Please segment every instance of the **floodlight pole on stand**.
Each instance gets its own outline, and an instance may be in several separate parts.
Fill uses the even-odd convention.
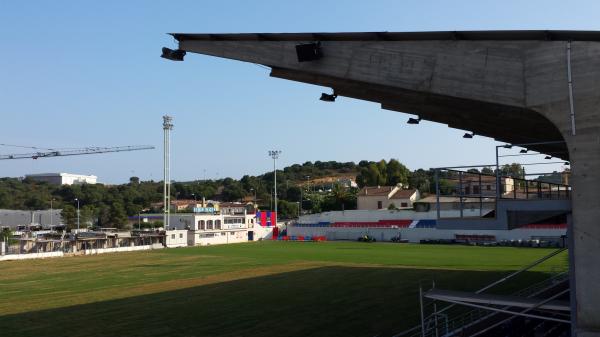
[[[172,117],[168,115],[164,115],[163,118],[164,144],[163,143],[164,153],[163,162],[164,166],[163,189],[163,225],[166,231],[169,229],[170,221],[170,199],[171,191],[170,168],[170,132],[173,128]]]
[[[272,226],[277,226],[278,211],[277,198],[277,187],[276,166],[276,161],[281,153],[281,151],[279,150],[271,150],[268,152],[269,156],[273,159],[274,171],[273,169],[274,175],[274,204],[275,218],[275,222]]]

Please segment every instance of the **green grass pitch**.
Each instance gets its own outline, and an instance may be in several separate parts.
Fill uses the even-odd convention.
[[[434,279],[438,288],[462,290],[474,290],[503,276],[551,252],[547,249],[342,242],[307,243],[291,242],[260,242],[218,246],[181,248],[139,252],[21,261],[0,262],[0,336],[190,336],[387,336],[418,324],[418,286],[420,282],[428,286]],[[550,272],[566,268],[566,253],[562,253],[536,269],[521,276],[510,285],[499,288],[497,292],[508,292],[545,277]]]

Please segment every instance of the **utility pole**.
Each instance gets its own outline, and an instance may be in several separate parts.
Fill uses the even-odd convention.
[[[170,195],[171,190],[170,167],[170,132],[173,128],[172,117],[168,115],[163,115],[163,122],[164,142],[163,146],[164,150],[163,162],[164,166],[163,189],[163,225],[166,231],[169,227],[170,223]]]
[[[54,198],[51,198],[50,203],[50,211],[51,211],[50,215],[51,225],[51,230],[53,226],[53,204]]]
[[[254,196],[253,194],[253,208],[256,204],[256,190],[253,188],[251,188],[250,191],[253,192]]]
[[[299,210],[299,217],[302,212],[303,194],[303,188],[300,183],[300,191],[301,193],[300,197]]]
[[[275,227],[277,223],[278,210],[277,199],[277,188],[276,167],[276,161],[281,153],[281,151],[279,150],[271,150],[269,151],[268,152],[269,156],[273,159],[274,175],[274,210],[276,215],[275,217],[276,221],[275,222]]]
[[[77,203],[77,226],[78,232],[80,229],[80,202],[78,198],[75,198],[75,200]]]

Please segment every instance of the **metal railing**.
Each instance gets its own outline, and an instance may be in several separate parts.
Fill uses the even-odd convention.
[[[395,335],[393,337],[428,337],[453,336],[465,328],[497,314],[488,310],[478,308],[467,311],[452,311],[457,308],[457,304],[451,304],[439,310],[438,309],[435,301],[428,304],[424,304],[421,297],[421,305],[422,323],[419,325]],[[568,271],[560,269],[552,271],[550,277],[546,279],[515,292],[511,295],[523,297],[532,297],[541,293],[559,283],[568,280]],[[490,289],[511,279],[520,274],[533,268],[558,255],[566,250],[566,248],[561,248],[500,279],[481,288],[474,293],[478,294]],[[427,309],[433,309],[433,313],[426,315]],[[452,315],[456,317],[448,318]]]
[[[497,210],[497,203],[498,199],[525,200],[567,200],[571,198],[571,189],[568,185],[536,180],[529,180],[521,178],[508,176],[499,176],[477,172],[461,171],[449,168],[437,168],[435,172],[436,203],[438,218],[450,218],[483,217],[490,215],[492,211]]]

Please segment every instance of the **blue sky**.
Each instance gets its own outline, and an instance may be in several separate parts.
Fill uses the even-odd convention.
[[[380,109],[377,104],[342,98],[334,104],[321,103],[318,98],[323,88],[268,77],[268,70],[255,65],[190,54],[183,63],[168,62],[159,57],[161,46],[176,47],[176,43],[166,32],[225,32],[398,31],[535,29],[600,30],[600,2],[591,1],[285,1],[26,1],[1,0],[0,8],[0,143],[49,147],[115,146],[133,144],[154,144],[157,150],[35,160],[0,161],[0,176],[21,176],[30,173],[62,171],[98,175],[101,182],[124,183],[131,175],[157,180],[162,179],[162,115],[168,113],[174,116],[172,176],[175,180],[203,179],[205,169],[207,178],[240,177],[245,174],[260,174],[272,167],[266,151],[273,148],[282,149],[280,166],[318,160],[358,161],[396,158],[412,169],[449,165],[490,163],[494,161],[494,142],[488,139],[466,140],[460,137],[465,132],[427,121],[416,127],[404,124],[409,115]],[[0,153],[21,153],[24,149],[0,147]]]

